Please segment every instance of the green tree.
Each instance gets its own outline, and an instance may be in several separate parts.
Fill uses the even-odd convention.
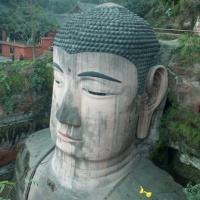
[[[16,36],[21,38],[22,40],[27,42],[27,44],[32,44],[33,48],[33,58],[35,61],[36,53],[36,45],[38,41],[37,39],[51,31],[55,31],[58,27],[58,23],[56,19],[53,14],[46,11],[46,10],[41,6],[45,4],[43,0],[15,0],[11,3],[10,4],[10,8],[8,12],[0,16],[0,24],[2,28],[6,30],[8,34],[13,32]]]
[[[0,27],[4,29],[6,32],[9,38],[10,36],[10,34],[15,32],[15,30],[13,26],[10,22],[9,17],[10,19],[10,13],[9,15],[10,10],[7,11],[2,13],[0,13]]]
[[[102,0],[102,3],[110,3],[110,2],[118,4],[123,6],[127,6],[125,5],[131,0]]]
[[[48,0],[48,8],[54,12],[54,13],[59,14],[64,13],[69,11],[74,7],[76,6],[77,1],[75,0]]]
[[[137,14],[141,17],[143,17],[157,4],[159,0],[147,0],[149,1],[145,0],[102,0],[103,3],[112,2],[123,6],[127,8]]]

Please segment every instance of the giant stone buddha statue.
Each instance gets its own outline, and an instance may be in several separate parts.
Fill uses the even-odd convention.
[[[45,146],[40,140],[36,141],[38,148],[29,147],[31,157],[29,162],[33,167],[31,172],[22,171],[29,180],[37,180],[41,185],[31,184],[17,186],[16,193],[18,199],[41,200],[45,199],[52,200],[78,199],[82,200],[127,199],[132,196],[139,200],[139,189],[131,186],[137,180],[133,178],[133,171],[149,165],[150,161],[140,164],[140,154],[135,141],[144,140],[148,137],[152,116],[155,110],[159,106],[166,94],[168,81],[165,67],[157,64],[159,53],[159,43],[149,24],[139,17],[121,6],[114,4],[103,4],[88,12],[70,16],[55,37],[53,54],[54,70],[54,80],[50,126],[50,131],[53,144],[48,147],[49,139]],[[125,189],[129,196],[121,197],[120,187]],[[17,161],[19,166],[24,154],[23,150]],[[34,154],[39,149],[46,149],[46,151]],[[33,142],[29,138],[30,147]],[[18,173],[16,177],[21,177]]]

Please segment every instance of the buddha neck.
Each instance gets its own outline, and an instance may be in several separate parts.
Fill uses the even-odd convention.
[[[127,174],[131,169],[136,161],[138,156],[133,142],[126,150],[119,155],[109,160],[97,161],[80,160],[80,159],[72,157],[61,151],[56,147],[53,157],[52,162],[52,171],[54,172],[55,176],[61,179],[62,184],[71,189],[75,187],[75,189],[92,189],[104,186],[109,184],[118,180]]]

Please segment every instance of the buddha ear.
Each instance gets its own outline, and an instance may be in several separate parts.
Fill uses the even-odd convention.
[[[145,87],[145,91],[142,97],[142,101],[140,109],[138,124],[137,131],[137,137],[141,139],[147,138],[152,116],[155,110],[159,105],[165,96],[167,91],[168,83],[168,76],[167,71],[165,67],[161,65],[157,65],[157,66],[152,67],[149,71],[147,75],[146,83]]]

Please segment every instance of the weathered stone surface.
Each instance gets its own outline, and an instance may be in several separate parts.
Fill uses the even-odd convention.
[[[0,180],[10,180],[12,179],[15,166],[15,161],[10,161],[12,162],[6,163],[6,165],[1,166],[0,169]]]
[[[15,192],[17,197],[18,195],[19,199],[20,200],[26,199],[24,198],[26,197],[22,194],[26,195],[25,191],[29,185],[23,181],[26,177],[27,178],[33,179],[31,177],[32,172],[34,175],[34,171],[37,167],[37,165],[41,164],[42,166],[41,160],[43,156],[43,155],[47,154],[50,149],[55,146],[54,145],[52,139],[51,139],[49,130],[48,128],[37,132],[31,135],[26,139],[19,152],[16,161],[16,165],[14,179],[15,183],[17,180],[17,183],[15,187]]]
[[[161,45],[161,52],[163,52],[161,55],[161,63],[168,67],[170,84],[174,86],[171,88],[176,95],[179,105],[186,108],[191,110],[197,113],[199,112],[200,92],[200,81],[199,83],[200,73],[199,74],[200,65],[197,63],[195,63],[191,66],[181,66],[177,63],[173,61],[172,56],[172,52],[178,44],[178,43],[177,39],[173,41],[160,41]]]
[[[169,146],[176,150],[180,151],[180,155],[179,157],[181,162],[182,162],[188,165],[191,165],[196,168],[200,170],[200,151],[198,150],[196,150],[190,147],[184,143],[182,142],[177,142],[179,141],[175,142],[171,141],[169,142]]]
[[[167,41],[163,40],[159,40],[160,46],[161,44],[160,52],[161,56],[160,57],[160,64],[165,65],[163,66],[168,66],[171,58],[172,58],[172,52],[175,48],[177,46],[178,42],[177,40]]]
[[[157,59],[151,59],[154,58],[158,58],[159,49],[159,45],[154,32],[146,21],[130,11],[115,5],[110,5],[106,6],[99,6],[88,12],[70,16],[66,20],[64,24],[58,32],[54,40],[54,46],[60,47],[70,54],[74,54],[84,52],[99,52],[110,53],[121,56],[135,64],[138,72],[138,92],[140,95],[144,91],[145,77],[149,68],[157,64]]]
[[[178,100],[179,105],[189,109],[195,112],[199,112],[200,94],[200,82],[199,84],[200,76],[199,74],[200,66],[198,63],[194,63],[193,66],[186,66],[188,67],[181,66],[174,62],[173,61],[172,56],[172,52],[176,47],[178,45],[178,41],[177,40],[171,41],[166,41],[160,40],[161,48],[161,58],[160,63],[168,67],[170,81],[169,81],[173,86],[172,88],[176,95]]]
[[[15,180],[26,178],[23,176],[25,173],[27,178],[37,180],[41,182],[41,187],[34,184],[29,185],[24,183],[24,187],[20,182],[24,182],[21,179],[15,188],[15,191],[18,195],[18,200],[24,200],[26,196],[21,196],[23,191],[29,199],[33,199],[31,198],[40,199],[53,200],[57,199],[62,200],[66,199],[93,200],[101,200],[105,199],[110,200],[125,200],[132,199],[143,200],[147,196],[139,193],[141,185],[145,190],[145,191],[152,192],[152,196],[148,199],[169,200],[186,200],[186,198],[182,191],[182,186],[174,182],[172,178],[169,174],[155,166],[152,162],[145,158],[140,157],[131,170],[128,175],[108,186],[99,190],[94,189],[87,191],[78,191],[77,190],[75,194],[72,190],[63,190],[57,179],[52,175],[50,165],[52,157],[53,152],[47,155],[45,159],[37,166],[42,157],[40,153],[44,151],[47,153],[53,146],[49,133],[49,129],[45,129],[34,134],[28,137],[25,143],[23,148],[21,149],[17,159],[17,164],[18,168],[16,169]],[[31,175],[36,165],[37,171],[33,178]],[[42,177],[38,180],[37,173],[42,173]],[[31,187],[31,192],[26,188]],[[26,172],[30,167],[31,169],[30,171]],[[24,192],[26,190],[28,192]],[[45,196],[42,194],[46,194]]]

